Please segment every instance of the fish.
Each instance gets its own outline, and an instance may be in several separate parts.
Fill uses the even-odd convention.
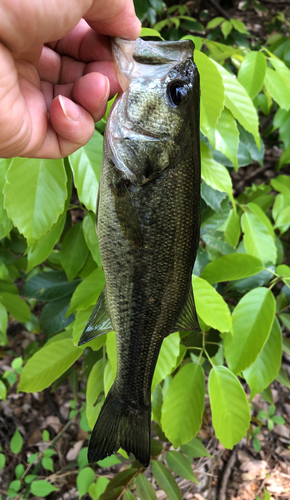
[[[91,435],[88,452],[89,463],[96,462],[118,451],[121,446],[128,454],[132,453],[145,469],[150,461],[151,423],[151,387],[154,372],[163,339],[171,333],[182,330],[200,330],[194,302],[191,278],[199,242],[200,226],[200,173],[199,110],[200,90],[198,70],[193,60],[194,43],[190,40],[174,41],[146,41],[140,38],[133,41],[113,38],[112,47],[122,92],[117,96],[108,116],[104,138],[103,160],[97,205],[96,225],[106,284],[89,319],[79,342],[80,346],[101,335],[115,330],[117,342],[117,371],[115,380],[107,395]]]

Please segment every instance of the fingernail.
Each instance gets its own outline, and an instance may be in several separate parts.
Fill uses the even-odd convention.
[[[109,99],[110,89],[110,84],[109,80],[105,75],[104,77],[106,81],[106,92],[105,96],[102,100],[101,102],[101,106],[103,106],[107,105],[108,97]]]
[[[63,96],[59,95],[59,101],[64,114],[70,120],[74,121],[78,121],[81,115],[79,107],[69,99]]]

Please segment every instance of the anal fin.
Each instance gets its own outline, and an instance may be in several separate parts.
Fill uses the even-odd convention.
[[[191,331],[193,330],[201,333],[201,329],[198,320],[195,306],[193,292],[191,285],[188,295],[187,300],[183,309],[179,317],[177,322],[173,328],[170,333],[178,331]]]
[[[112,324],[109,311],[106,300],[106,293],[105,286],[99,297],[95,307],[90,317],[79,341],[78,346],[82,345],[96,338],[113,330]]]

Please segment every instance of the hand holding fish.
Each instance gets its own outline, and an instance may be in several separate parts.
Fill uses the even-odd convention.
[[[141,29],[140,23],[134,12],[133,0],[81,0],[72,0],[68,2],[29,0],[24,0],[20,3],[2,0],[0,10],[0,61],[1,65],[0,84],[0,157],[7,158],[16,156],[46,158],[60,158],[68,155],[86,143],[94,133],[94,123],[104,115],[108,98],[120,90],[111,53],[110,42],[108,36],[118,36],[129,39],[137,38]]]

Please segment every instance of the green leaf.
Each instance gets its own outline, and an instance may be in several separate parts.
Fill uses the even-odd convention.
[[[21,486],[21,481],[19,480],[14,480],[9,484],[8,491],[8,497],[9,499],[18,496],[17,493],[20,490]]]
[[[14,318],[21,322],[25,322],[30,320],[31,313],[29,308],[25,301],[18,296],[14,294],[5,292],[0,292],[0,301],[2,304]]]
[[[6,401],[6,396],[7,390],[5,385],[2,381],[1,379],[0,382],[0,400],[2,400]],[[1,466],[0,468],[1,470]]]
[[[282,346],[283,352],[284,352],[288,355],[290,355],[290,340],[285,337],[282,337]]]
[[[290,108],[290,88],[287,84],[284,78],[276,71],[268,67],[267,66],[266,73],[264,83],[266,88],[268,92],[271,96],[278,104],[282,109],[289,110]]]
[[[157,500],[156,494],[154,488],[148,478],[142,474],[138,474],[138,475],[135,479],[135,486],[136,484],[137,493],[140,498],[140,500]]]
[[[12,452],[12,453],[16,454],[20,453],[21,450],[23,445],[23,440],[22,436],[19,431],[17,427],[11,439],[10,444],[10,448]]]
[[[215,61],[213,61],[221,74],[225,90],[225,105],[231,111],[233,115],[245,129],[253,135],[258,147],[260,147],[260,138],[258,130],[258,115],[252,101],[244,88],[233,75],[232,75],[219,64]]]
[[[189,363],[180,369],[173,379],[165,395],[162,408],[161,421],[162,429],[168,438],[176,448],[182,444],[186,443],[196,435],[199,430],[201,425],[204,406],[204,372],[200,365]]]
[[[238,128],[240,136],[240,140],[238,150],[238,162],[239,166],[244,166],[253,164],[253,160],[255,160],[259,163],[262,168],[263,166],[263,160],[265,152],[265,148],[262,140],[260,144],[259,149],[252,134],[248,132],[238,123]]]
[[[107,468],[114,466],[112,465],[120,464],[121,462],[116,455],[112,455],[108,457],[107,457],[104,459],[97,462],[100,467]]]
[[[104,373],[104,387],[105,395],[106,397],[115,379],[115,375],[112,367],[109,361],[106,362]]]
[[[158,37],[162,39],[163,40],[162,36],[160,34],[157,30],[149,28],[146,28],[142,27],[141,34],[139,35],[141,38],[144,37]]]
[[[290,162],[290,144],[282,154],[279,160],[278,166],[278,170],[280,170],[285,165],[289,164]]]
[[[124,490],[125,489],[121,486],[108,491],[109,492],[105,491],[99,498],[99,500],[119,500]]]
[[[102,261],[100,253],[98,238],[96,233],[95,218],[92,213],[87,213],[83,221],[83,231],[85,240],[88,247],[91,252],[94,259],[98,266],[102,266]]]
[[[175,480],[167,468],[160,461],[154,460],[152,463],[152,471],[155,479],[157,483],[160,487],[166,494],[169,500],[182,500],[181,493],[177,484]]]
[[[244,23],[241,21],[237,19],[231,18],[230,21],[235,30],[237,30],[239,33],[246,34],[248,35],[249,33],[246,28]]]
[[[108,359],[111,365],[114,374],[114,378],[116,376],[117,368],[117,349],[116,336],[115,332],[109,332],[107,335],[106,344],[106,348]]]
[[[76,276],[83,266],[88,256],[89,250],[86,244],[83,233],[82,227],[82,223],[78,221],[78,223],[71,227],[66,233],[61,246],[61,262],[62,266],[65,271],[69,281],[71,281]]]
[[[81,469],[77,476],[76,482],[79,493],[79,497],[80,499],[88,492],[90,485],[94,482],[95,478],[95,473],[92,468],[88,467],[84,467],[86,468]]]
[[[235,374],[239,374],[243,370],[244,370],[254,362],[261,351],[270,333],[274,318],[275,312],[275,300],[271,291],[264,288],[255,288],[242,297],[239,303],[234,310],[232,317],[233,323],[233,334],[228,334],[225,339],[224,343],[225,351],[225,356],[229,367]]]
[[[52,472],[54,472],[54,468],[53,461],[50,457],[44,457],[41,461],[41,463],[44,468],[44,469],[48,470]]]
[[[129,485],[132,479],[135,475],[138,469],[136,468],[131,468],[122,471],[115,475],[112,480],[108,483],[108,485],[106,489],[106,493],[116,488],[116,487],[123,486],[123,487]]]
[[[232,331],[232,322],[230,312],[228,307],[221,295],[206,281],[199,277],[192,275],[192,282],[196,309],[198,314],[204,322],[205,324],[222,332]]]
[[[202,182],[201,187],[201,195],[204,200],[205,200],[206,204],[210,206],[211,208],[217,212],[222,212],[221,203],[226,197],[226,193],[218,191],[212,188],[207,184],[204,182]]]
[[[241,54],[241,50],[237,47],[231,47],[227,45],[211,40],[204,38],[203,40],[210,52],[212,56],[215,61],[222,62],[229,57]]]
[[[290,224],[290,208],[289,206],[285,208],[284,208],[278,215],[276,219],[275,226],[275,228],[279,228],[282,232],[284,232],[289,228]]]
[[[242,216],[241,221],[242,229],[244,233],[244,243],[247,253],[256,257],[264,263],[270,262],[275,263],[277,256],[277,252],[275,242],[264,223],[254,214],[246,212]]]
[[[259,92],[262,88],[266,72],[267,63],[265,55],[261,52],[252,51],[247,54],[243,60],[239,69],[238,76],[238,80],[241,85],[245,88],[251,99],[253,99]]]
[[[105,477],[101,476],[97,479],[96,483],[92,483],[89,487],[88,493],[92,498],[94,500],[98,500],[99,498],[104,492],[109,481],[110,480]]]
[[[271,180],[271,184],[276,191],[280,192],[285,195],[285,196],[290,197],[290,179],[288,176],[284,175],[281,175]]]
[[[237,211],[236,213],[234,209],[231,209],[226,220],[218,229],[218,231],[223,231],[225,236],[225,241],[229,243],[234,248],[236,247],[239,241],[240,236],[241,232],[240,221],[240,216],[238,212]]]
[[[224,108],[221,113],[216,126],[215,139],[216,137],[215,145],[215,149],[221,151],[226,157],[230,159],[236,169],[238,169],[238,161],[237,157],[238,149],[239,138],[239,134],[236,122],[231,112],[226,108]]]
[[[289,69],[284,62],[276,58],[274,58],[270,57],[269,60],[279,75],[282,76],[282,77],[290,89],[290,71]]]
[[[271,223],[269,219],[265,214],[263,210],[255,203],[251,202],[250,201],[247,205],[251,212],[256,215],[261,222],[265,225],[267,229],[269,234],[271,235],[273,239],[275,238],[275,234]]]
[[[215,18],[208,22],[206,26],[206,29],[213,29],[220,25],[225,19],[224,17],[215,17]]]
[[[227,193],[234,204],[232,189],[232,183],[230,175],[227,169],[222,165],[214,160],[212,152],[208,146],[201,141],[201,176],[205,183],[212,187],[214,189]]]
[[[137,498],[131,491],[127,489],[126,491],[125,489],[124,498],[123,496],[124,500],[135,500]]]
[[[22,295],[29,298],[33,298],[39,301],[52,301],[56,299],[60,299],[67,296],[71,295],[77,286],[80,282],[80,280],[75,280],[70,283],[67,280],[66,274],[62,271],[44,271],[34,276],[28,281],[25,284],[21,291]]]
[[[93,136],[87,144],[73,153],[68,157],[73,172],[75,185],[77,189],[79,199],[87,208],[89,210],[96,212],[96,202],[99,185],[102,162],[103,137],[99,132],[95,131]]]
[[[94,411],[96,407],[95,404],[100,394],[104,389],[104,384],[103,379],[104,375],[105,359],[101,359],[97,361],[90,372],[87,384],[86,397],[87,404],[86,407],[86,413],[89,424],[91,428],[92,428],[96,420],[98,415]]]
[[[221,257],[214,261],[207,264],[201,274],[201,278],[207,280],[211,284],[225,281],[229,281],[249,277],[261,271],[264,267],[261,261],[255,257],[246,254],[232,253]]]
[[[194,476],[190,461],[180,452],[176,451],[168,451],[166,454],[166,458],[167,464],[171,470],[181,477],[190,481],[192,481],[198,484],[196,477]]]
[[[284,313],[279,315],[279,318],[282,322],[284,326],[288,329],[290,329],[290,314],[289,314]]]
[[[61,234],[63,230],[66,218],[66,213],[60,217],[58,222],[54,225],[52,229],[45,234],[42,238],[35,243],[31,245],[28,251],[27,258],[28,256],[28,263],[26,273],[28,273],[36,266],[46,260],[47,257],[49,256],[55,245],[59,240]]]
[[[37,496],[38,497],[45,497],[47,496],[54,491],[59,491],[59,489],[55,487],[51,484],[44,480],[38,480],[33,482],[32,481],[30,489],[32,494]]]
[[[282,344],[282,335],[278,320],[275,318],[268,338],[263,348],[254,363],[248,368],[243,371],[243,375],[251,389],[251,399],[271,384],[270,383],[277,377],[281,366]]]
[[[103,270],[100,267],[95,270],[86,278],[80,284],[76,289],[72,297],[70,307],[67,312],[67,316],[76,310],[80,310],[86,309],[91,305],[96,303],[99,296],[105,284],[105,279]]]
[[[227,255],[234,252],[234,248],[228,243],[223,240],[220,235],[214,236],[210,234],[205,234],[201,236],[203,240],[206,244],[206,250],[208,253],[212,261],[218,258],[222,255]]]
[[[9,281],[10,281],[10,277],[8,268],[7,267],[4,263],[5,262],[0,261],[0,280]]]
[[[182,452],[191,458],[197,458],[206,456],[210,457],[211,455],[209,454],[199,438],[193,438],[192,440],[185,444],[181,446],[181,448]]]
[[[225,39],[227,39],[228,36],[232,30],[233,27],[231,23],[227,20],[226,20],[222,22],[221,26],[221,30],[223,34]]]
[[[250,421],[250,410],[246,395],[237,377],[227,368],[223,366],[215,366],[210,372],[208,385],[212,415],[212,421],[216,436],[220,441],[223,446],[230,449],[242,439],[249,427]]]
[[[196,50],[194,54],[194,60],[197,66],[199,72],[200,78],[201,95],[200,110],[201,113],[200,122],[201,129],[205,135],[210,136],[212,132],[211,129],[214,129],[218,121],[218,119],[224,106],[224,88],[221,76],[220,75],[212,60],[207,57],[206,55],[201,52]]]
[[[290,202],[290,196],[280,193],[276,197],[273,208],[272,213],[274,220],[276,221],[279,215],[283,210],[289,206]],[[287,229],[287,228],[288,227],[284,228]]]
[[[25,237],[30,245],[34,243],[45,235],[57,221],[64,208],[65,201],[67,196],[67,178],[63,162],[63,160],[51,160],[20,158],[13,158],[6,175],[6,183],[4,189],[5,207],[14,224]]]
[[[65,315],[69,306],[69,297],[65,297],[63,298],[46,304],[42,310],[39,320],[39,326],[42,332],[46,334],[55,334],[62,331],[65,327],[69,325],[74,319],[73,315],[65,319]]]
[[[286,371],[283,367],[281,367],[278,374],[276,378],[277,381],[283,385],[285,385],[289,390],[290,388],[290,383],[288,375]]]
[[[21,374],[18,389],[18,391],[31,392],[41,391],[49,386],[52,382],[58,378],[79,358],[83,351],[83,349],[74,346],[72,339],[64,339],[50,344],[39,349],[28,361]]]
[[[8,316],[6,308],[3,306],[1,302],[0,303],[0,345],[6,345],[8,342],[6,333],[7,329],[8,320]]]
[[[152,385],[152,391],[160,381],[165,379],[175,368],[177,360],[179,353],[179,346],[180,338],[178,332],[172,334],[164,339],[161,347],[154,373]]]
[[[1,223],[0,228],[0,240],[9,234],[13,226],[13,224],[11,220],[8,216],[7,212],[4,206],[4,198],[3,191],[5,184],[5,176],[11,162],[11,159],[0,159],[0,219]]]

